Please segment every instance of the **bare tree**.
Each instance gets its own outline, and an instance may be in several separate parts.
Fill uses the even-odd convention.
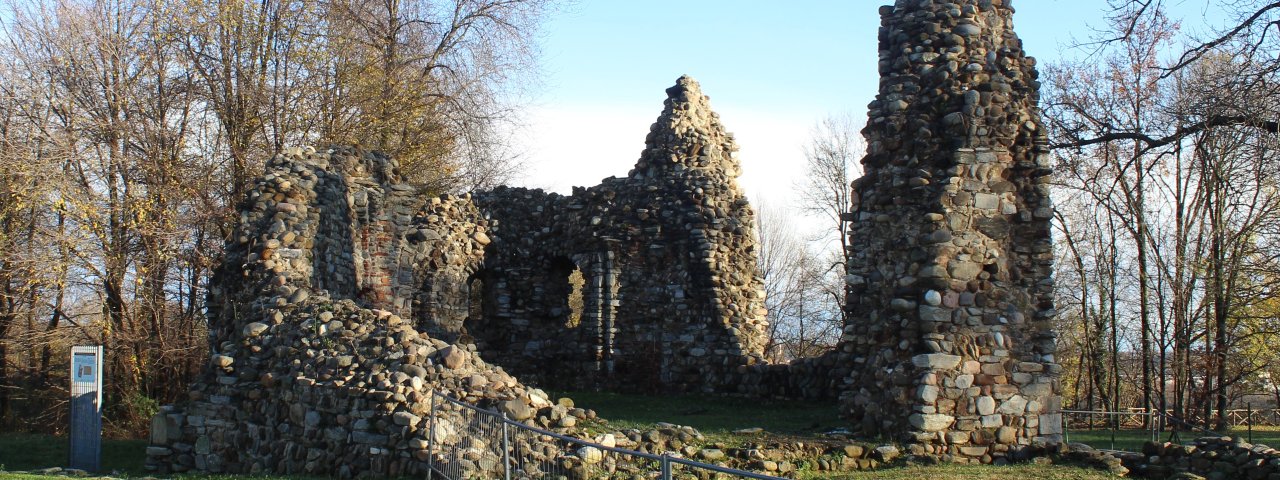
[[[1172,63],[1160,63],[1163,50],[1172,47],[1177,28],[1165,18],[1161,0],[1115,2],[1110,36],[1087,61],[1051,70],[1046,110],[1061,166],[1059,178],[1065,188],[1085,194],[1071,196],[1061,225],[1079,274],[1063,280],[1081,282],[1075,287],[1110,293],[1105,301],[1095,302],[1099,311],[1137,317],[1137,325],[1110,325],[1112,376],[1124,375],[1113,359],[1133,355],[1142,367],[1141,406],[1163,410],[1170,399],[1177,415],[1186,417],[1190,405],[1202,405],[1201,416],[1211,423],[1214,410],[1226,410],[1234,388],[1259,374],[1269,360],[1257,354],[1257,337],[1276,334],[1263,319],[1268,310],[1257,302],[1271,290],[1276,271],[1275,236],[1274,175],[1277,92],[1272,40],[1257,37],[1256,26],[1274,21],[1273,7],[1245,2],[1231,4],[1245,14],[1239,26],[1196,46]],[[1085,245],[1115,240],[1115,230],[1088,220],[1090,205],[1110,224],[1122,224],[1127,238],[1111,262],[1096,262]],[[1086,389],[1098,386],[1096,345],[1083,337],[1082,360],[1094,374],[1080,377]],[[1127,327],[1136,330],[1135,340],[1116,343]],[[1112,401],[1112,408],[1118,407],[1120,382],[1112,382]],[[1097,322],[1081,322],[1085,333],[1100,334]],[[1087,296],[1079,301],[1082,316],[1093,315]],[[1100,275],[1112,266],[1123,276]],[[1224,418],[1218,415],[1215,427],[1225,427]],[[1095,263],[1098,274],[1089,273],[1088,263]]]
[[[842,275],[833,275],[831,268],[825,268],[819,256],[810,250],[786,211],[780,210],[770,204],[757,202],[759,248],[758,265],[764,280],[766,307],[769,319],[769,335],[765,348],[766,355],[773,361],[784,361],[817,355],[833,347],[843,324],[839,297],[831,295],[832,291],[843,291]],[[833,283],[826,280],[834,277],[837,281],[836,288],[831,288]]]
[[[226,196],[234,202],[242,196],[250,179],[260,169],[261,163],[284,147],[287,142],[305,140],[311,131],[295,110],[305,110],[307,55],[320,55],[308,25],[317,22],[316,7],[309,2],[290,0],[265,0],[261,2],[247,2],[231,0],[202,0],[188,3],[185,13],[171,18],[176,22],[162,27],[181,41],[178,45],[190,75],[191,86],[203,105],[215,118],[221,134],[208,155],[225,155],[229,162],[229,190]]]
[[[812,129],[809,142],[804,148],[806,163],[806,174],[802,184],[797,188],[804,212],[822,219],[827,227],[822,236],[829,239],[832,232],[839,243],[841,252],[847,255],[849,211],[851,203],[851,183],[860,170],[858,162],[865,153],[865,145],[858,125],[850,114],[827,116]]]
[[[1104,138],[1118,131],[1148,131],[1165,125],[1159,106],[1163,94],[1157,60],[1159,50],[1171,40],[1176,28],[1158,10],[1140,21],[1132,22],[1123,14],[1112,20],[1114,29],[1131,29],[1125,41],[1116,43],[1116,51],[1104,60],[1102,68],[1081,64],[1052,69],[1049,76],[1053,86],[1048,108],[1051,127],[1059,138],[1066,138],[1076,151],[1060,150],[1060,157],[1072,162],[1099,162],[1088,167],[1074,163],[1068,168],[1100,205],[1117,215],[1125,216],[1132,247],[1136,253],[1137,307],[1140,324],[1139,350],[1142,369],[1141,387],[1144,408],[1154,408],[1157,397],[1153,395],[1153,331],[1151,323],[1151,244],[1148,194],[1151,172],[1155,158],[1152,145],[1137,141],[1113,138],[1098,144],[1076,141],[1082,137]]]

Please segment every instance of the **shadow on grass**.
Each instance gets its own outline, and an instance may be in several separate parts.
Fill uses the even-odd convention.
[[[66,437],[38,434],[0,434],[0,465],[7,471],[18,471],[67,466],[69,445]],[[118,440],[104,439],[102,443],[101,462],[101,472],[108,473],[116,471],[133,475],[142,475],[147,442],[143,440]]]
[[[1100,428],[1089,430],[1081,428],[1067,430],[1067,441],[1084,443],[1095,448],[1121,450],[1135,452],[1140,452],[1143,444],[1151,439],[1150,431],[1140,430],[1118,430],[1113,434],[1111,430]],[[1280,444],[1280,427],[1266,426],[1258,426],[1253,429],[1252,436],[1248,431],[1247,427],[1233,427],[1224,435],[1238,437],[1255,444],[1264,444],[1275,447]],[[1176,436],[1177,443],[1186,443],[1205,435],[1201,433],[1183,431]],[[1163,432],[1158,437],[1159,442],[1171,441],[1170,432]]]
[[[573,398],[575,406],[594,410],[614,428],[641,428],[660,422],[691,426],[708,435],[719,436],[731,434],[735,430],[756,427],[762,428],[771,433],[801,435],[830,431],[842,426],[834,401],[824,403],[795,401],[768,400],[692,395],[665,396],[629,395],[589,392],[555,392],[555,396]]]
[[[48,480],[62,477],[10,473],[17,471],[28,471],[54,467],[67,467],[69,443],[65,437],[37,434],[7,434],[0,434],[0,468],[0,480]],[[101,468],[97,474],[132,478],[150,476],[144,469],[146,440],[124,440],[102,439]],[[314,477],[295,475],[280,475],[260,476],[201,474],[164,475],[164,478],[180,478],[190,480],[235,480],[247,478],[258,480],[319,480],[325,477]]]

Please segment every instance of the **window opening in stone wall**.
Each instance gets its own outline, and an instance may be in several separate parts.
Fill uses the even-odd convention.
[[[554,283],[548,287],[549,314],[553,318],[562,321],[565,328],[576,328],[581,325],[585,304],[584,295],[585,277],[574,261],[567,258],[562,257],[552,260],[550,267],[550,281]]]
[[[575,328],[581,325],[584,309],[584,296],[585,278],[581,270],[575,268],[568,278],[570,290],[568,298],[569,315],[565,325],[570,328]]]
[[[467,296],[468,300],[467,309],[467,321],[464,322],[464,326],[472,326],[483,322],[485,318],[484,297],[484,280],[478,275],[471,277],[467,284],[468,289]]]
[[[484,308],[483,305],[483,297],[484,281],[478,276],[471,278],[468,284],[468,316],[470,321],[479,321],[483,319]]]

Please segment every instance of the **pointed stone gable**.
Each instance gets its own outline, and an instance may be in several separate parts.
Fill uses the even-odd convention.
[[[697,81],[686,75],[680,77],[675,85],[666,90],[667,96],[662,113],[652,126],[646,140],[646,147],[630,176],[634,178],[650,177],[665,173],[681,174],[688,169],[697,169],[733,180],[740,175],[740,167],[733,155],[739,150],[732,134],[726,132],[719,119],[719,115],[711,110],[709,97],[703,94]]]

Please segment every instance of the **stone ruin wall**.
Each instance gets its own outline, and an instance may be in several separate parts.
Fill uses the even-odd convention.
[[[652,391],[718,390],[713,385],[734,385],[736,367],[761,363],[765,326],[761,280],[755,270],[755,218],[734,180],[740,172],[732,153],[738,150],[694,80],[685,77],[669,90],[663,111],[648,136],[642,157],[629,176],[606,178],[600,186],[576,189],[570,196],[505,186],[472,195],[431,198],[400,180],[393,159],[350,151],[278,158],[263,181],[288,193],[251,192],[249,210],[240,218],[245,232],[265,230],[270,239],[238,238],[227,259],[239,263],[237,247],[244,247],[246,263],[264,259],[267,268],[280,270],[275,282],[284,290],[321,291],[412,320],[422,330],[442,340],[476,342],[486,354],[542,385],[571,388],[631,385]],[[584,275],[582,322],[569,325],[568,274],[575,269]],[[282,202],[303,220],[257,217],[265,203]],[[255,298],[217,293],[211,315]]]
[[[487,364],[465,345],[451,344],[419,332],[411,322],[387,309],[404,308],[403,286],[439,275],[475,268],[481,250],[476,233],[484,231],[479,212],[463,204],[438,230],[446,233],[435,240],[414,233],[430,224],[431,213],[455,207],[452,199],[421,199],[410,189],[397,186],[396,163],[379,155],[338,148],[325,151],[299,150],[275,158],[241,205],[241,217],[211,284],[209,306],[212,356],[199,381],[192,384],[187,401],[181,407],[166,407],[153,420],[147,467],[159,472],[205,471],[209,472],[356,475],[409,475],[426,472],[427,422],[423,422],[432,388],[481,404],[504,406],[513,411],[541,412],[544,423],[556,410],[541,391],[527,387],[501,369]],[[458,442],[456,411],[448,414],[435,434],[444,442]]]
[[[566,411],[517,378],[559,388],[625,388],[647,391],[704,391],[768,397],[839,398],[842,412],[863,434],[911,443],[911,453],[984,463],[1018,455],[1035,441],[1056,441],[1060,435],[1054,344],[1047,160],[1039,121],[1035,65],[1012,32],[1009,0],[902,0],[881,10],[880,92],[869,113],[864,176],[853,184],[848,323],[836,351],[784,365],[765,365],[763,287],[755,262],[754,215],[737,185],[736,146],[694,81],[684,76],[672,87],[639,161],[628,175],[565,195],[508,187],[461,196],[429,197],[401,180],[394,160],[347,148],[296,150],[275,158],[243,204],[240,222],[212,283],[209,307],[213,358],[185,405],[157,415],[149,457],[158,470],[403,475],[425,469],[426,399],[433,388],[474,403],[515,412],[533,424],[575,433]],[[569,323],[568,274],[577,269],[583,276],[581,322]]]
[[[210,286],[211,360],[182,407],[168,407],[153,420],[149,464],[156,471],[408,475],[426,472],[429,398],[433,389],[481,406],[500,408],[516,419],[569,434],[582,435],[566,417],[586,415],[582,410],[552,404],[542,391],[524,385],[505,369],[484,362],[482,354],[543,385],[671,390],[722,390],[740,378],[737,367],[760,363],[765,323],[761,282],[754,270],[754,215],[733,182],[738,173],[732,138],[723,130],[695,81],[684,77],[673,88],[634,172],[566,197],[534,190],[502,188],[473,195],[430,197],[401,181],[396,162],[379,154],[341,147],[293,150],[272,160],[240,206],[242,214]],[[567,324],[567,274],[576,267],[586,275],[583,319],[576,325]],[[443,443],[462,441],[447,419],[435,434]],[[536,448],[552,456],[559,446],[548,442]]]
[[[1012,28],[1013,9],[1008,0],[899,0],[894,7],[881,7],[880,52],[880,93],[870,107],[863,177],[854,182],[852,254],[848,260],[848,324],[838,352],[849,372],[840,396],[842,412],[868,433],[906,433],[923,453],[989,461],[1036,441],[1059,441],[1061,432],[1055,348],[1049,185],[1051,171],[1037,107],[1039,86],[1033,58],[1026,57]]]
[[[735,183],[740,169],[733,154],[737,149],[695,81],[684,76],[668,92],[663,111],[649,134],[640,160],[627,177],[610,177],[594,188],[577,188],[568,196],[525,189],[502,188],[475,194],[475,203],[496,223],[494,243],[485,260],[483,281],[497,285],[483,324],[467,329],[485,352],[515,367],[523,377],[562,387],[628,386],[646,391],[719,391],[738,383],[737,366],[761,364],[766,327],[762,283],[756,268],[755,215]],[[566,266],[576,267],[584,276],[582,323],[567,328]]]

